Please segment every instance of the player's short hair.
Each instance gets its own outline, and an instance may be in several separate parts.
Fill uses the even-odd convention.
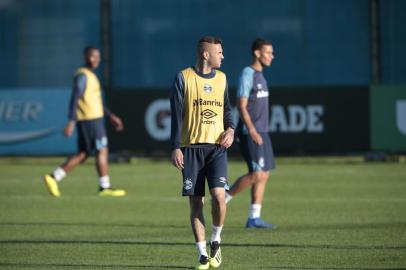
[[[269,41],[262,38],[257,38],[257,40],[256,38],[252,44],[251,49],[252,55],[255,55],[255,51],[258,50],[262,49],[262,47],[267,45],[271,45],[273,44]]]
[[[84,56],[87,56],[91,51],[95,50],[99,50],[97,47],[93,46],[88,46],[84,48],[83,52]]]
[[[214,44],[222,44],[222,40],[220,38],[209,36],[204,36],[200,38],[197,45],[197,53],[200,54],[203,52],[204,48],[203,44],[205,43]]]

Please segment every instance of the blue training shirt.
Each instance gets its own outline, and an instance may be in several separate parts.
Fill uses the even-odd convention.
[[[255,127],[258,132],[268,133],[269,129],[269,93],[266,79],[264,77],[262,71],[257,71],[249,66],[244,68],[240,76],[237,89],[237,98],[245,97],[248,98],[247,110]],[[238,126],[238,130],[244,134],[248,134],[248,131],[240,116]]]

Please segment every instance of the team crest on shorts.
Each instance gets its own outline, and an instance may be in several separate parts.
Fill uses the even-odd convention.
[[[227,181],[225,177],[221,177],[219,178],[219,182],[220,182],[225,184]]]
[[[264,158],[262,157],[260,157],[258,161],[258,163],[261,168],[264,167],[265,163],[264,165]]]
[[[192,188],[193,184],[191,180],[191,178],[188,178],[184,179],[184,181],[183,186],[184,190],[190,190]]]
[[[101,149],[107,147],[108,143],[107,137],[105,136],[101,137],[103,138],[97,139],[96,140],[96,149],[100,150]]]

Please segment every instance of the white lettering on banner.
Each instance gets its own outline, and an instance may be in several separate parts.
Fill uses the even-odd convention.
[[[160,141],[164,141],[170,138],[171,125],[170,108],[170,103],[169,99],[156,99],[147,107],[144,120],[146,129],[149,135],[156,140]]]
[[[43,111],[43,106],[40,102],[34,101],[0,101],[0,121],[8,122],[29,121],[38,121],[40,112]]]
[[[305,109],[301,106],[297,105],[290,105],[289,107],[288,105],[289,119],[290,126],[289,131],[292,132],[300,132],[304,130],[306,126],[306,113]]]
[[[283,108],[283,106],[279,105],[274,105],[272,106],[271,107],[271,112],[270,127],[270,131],[273,132],[278,132],[276,131],[284,132],[288,132],[288,125],[285,114]]]
[[[324,109],[322,105],[308,105],[304,106],[300,105],[291,105],[287,106],[287,115],[282,105],[278,105],[271,106],[270,130],[271,132],[292,133],[306,132],[311,133],[320,133],[324,131],[324,125],[321,119],[324,113]]]
[[[406,135],[406,100],[397,100],[396,105],[396,119],[397,127],[400,132],[402,135]]]
[[[30,101],[8,100],[0,101],[0,122],[3,122],[5,124],[17,124],[21,127],[24,127],[25,122],[38,122],[40,119],[40,114],[44,108],[42,103],[38,101]],[[44,128],[35,130],[13,131],[8,131],[10,130],[0,132],[0,144],[11,144],[25,142],[30,141],[48,136],[52,134],[56,131],[56,128]]]
[[[324,113],[324,107],[320,105],[309,105],[307,106],[308,124],[307,126],[308,132],[316,133],[320,133],[323,132],[324,128],[324,123],[320,120]]]

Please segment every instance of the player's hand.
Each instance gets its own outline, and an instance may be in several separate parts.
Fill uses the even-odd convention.
[[[261,135],[255,130],[251,130],[250,132],[249,130],[249,133],[251,137],[255,144],[260,145],[264,144],[263,143],[263,140]]]
[[[229,148],[232,144],[234,140],[234,129],[230,128],[229,128],[221,134],[220,139],[220,145],[221,145],[226,148]]]
[[[109,118],[110,118],[110,121],[114,127],[115,127],[116,131],[120,132],[124,130],[124,126],[122,121],[119,117],[114,114],[111,114]]]
[[[179,149],[175,149],[172,151],[171,158],[172,163],[176,168],[180,169],[180,170],[184,168],[184,159],[182,151],[178,148]]]
[[[69,121],[66,125],[64,129],[64,135],[67,137],[73,136],[72,135],[74,131],[75,126],[75,122],[73,121]]]

